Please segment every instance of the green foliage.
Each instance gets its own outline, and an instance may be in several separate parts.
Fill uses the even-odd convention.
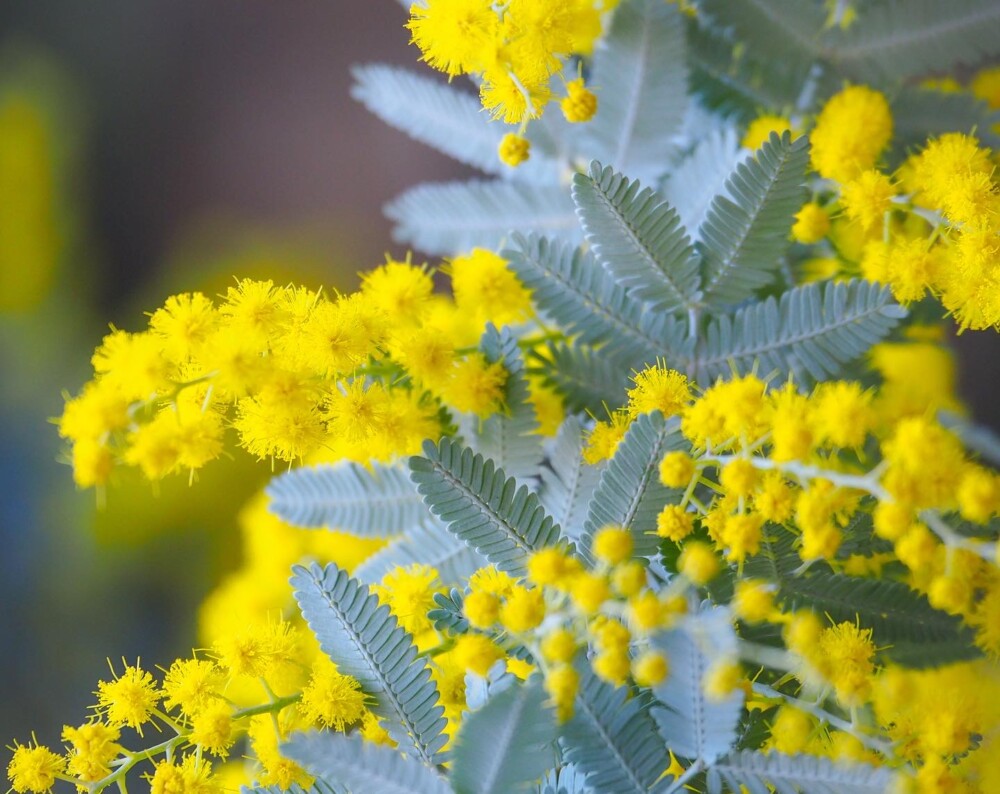
[[[366,742],[358,735],[345,736],[332,733],[314,732],[294,735],[283,747],[283,752],[317,777],[316,787],[321,792],[323,784],[345,787],[344,791],[359,792],[378,792],[382,794],[450,794],[452,787],[435,769],[408,756],[400,754],[396,749]]]
[[[708,324],[703,343],[689,369],[695,371],[699,382],[708,383],[716,378],[756,371],[763,373],[776,372],[780,381],[792,375],[799,384],[836,377],[844,364],[857,358],[886,336],[907,313],[893,301],[889,289],[868,281],[850,281],[809,284],[787,290],[777,299],[771,297],[738,310],[734,314],[714,316]]]
[[[489,699],[487,703],[464,720],[451,753],[451,781],[457,794],[505,794],[509,792],[528,791],[553,763],[558,732],[555,715],[551,707],[547,705],[540,676],[533,676],[527,683],[508,687]]]
[[[448,594],[435,593],[433,599],[438,607],[428,612],[428,616],[437,631],[451,631],[458,634],[466,633],[469,629],[469,623],[462,613],[463,595],[458,589],[452,588]]]
[[[538,426],[534,408],[530,402],[525,367],[516,336],[507,327],[500,331],[490,324],[483,336],[480,346],[489,362],[502,362],[507,374],[502,400],[503,410],[483,420],[474,416],[465,434],[468,443],[486,458],[491,459],[508,474],[523,482],[538,477],[542,457],[542,448],[536,433]]]
[[[394,235],[395,241],[412,246],[429,254],[449,255],[475,247],[498,248],[511,231],[536,232],[578,241],[581,237],[574,213],[574,207],[565,189],[557,185],[537,185],[498,180],[443,183],[420,185],[403,193],[386,206],[385,214],[395,222]]]
[[[591,157],[641,179],[650,180],[662,173],[672,151],[671,136],[678,131],[683,120],[687,103],[685,48],[682,19],[676,9],[658,0],[638,0],[623,4],[614,17],[610,31],[595,54],[591,83],[601,87],[601,98],[595,118],[584,127],[584,148]]]
[[[803,135],[793,142],[787,130],[781,137],[774,133],[753,156],[739,165],[725,184],[731,199],[721,194],[713,200],[706,219],[700,230],[704,300],[709,304],[732,304],[753,296],[756,290],[770,283],[788,245],[788,238],[795,214],[805,201],[806,193],[802,186],[808,162],[808,141]]]
[[[656,553],[659,541],[655,533],[657,515],[668,502],[680,493],[661,484],[657,472],[658,463],[667,452],[684,448],[687,444],[679,429],[679,421],[675,418],[666,421],[660,413],[640,415],[630,427],[614,454],[603,471],[590,503],[581,541],[581,550],[585,557],[591,558],[591,546],[595,533],[606,525],[622,526],[633,534],[634,553],[639,556],[651,556]]]
[[[980,657],[982,653],[973,642],[973,632],[958,617],[933,608],[924,596],[913,591],[905,583],[884,579],[861,578],[830,572],[819,572],[805,576],[789,576],[782,578],[779,599],[785,610],[809,608],[837,623],[847,621],[871,629],[876,647],[881,648],[886,658],[898,664],[913,667],[937,667],[948,663]]]
[[[424,446],[424,455],[410,458],[411,476],[431,511],[448,525],[449,530],[502,570],[517,576],[524,575],[528,556],[532,551],[559,543],[561,536],[559,526],[545,513],[536,494],[506,475],[494,462],[446,437],[437,444],[427,440]]]
[[[589,175],[579,174],[574,175],[573,197],[584,231],[598,261],[624,286],[631,289],[636,297],[648,303],[652,309],[666,312],[696,308],[699,297],[698,259],[675,211],[655,192],[595,161],[591,165]]]
[[[726,182],[741,160],[741,153],[735,128],[728,124],[721,124],[708,130],[692,149],[666,176],[660,186],[660,190],[666,200],[676,211],[685,227],[697,235],[715,198],[723,193]]]
[[[402,532],[426,517],[426,509],[403,468],[397,465],[374,462],[367,467],[353,462],[346,461],[338,464],[296,469],[274,478],[267,487],[270,511],[286,522],[299,527],[325,527],[344,530],[363,537],[387,537]]]
[[[294,567],[291,581],[301,613],[317,638],[322,649],[337,664],[340,671],[357,679],[364,691],[375,699],[371,708],[384,722],[384,726],[403,752],[422,762],[436,764],[445,741],[443,710],[438,704],[438,694],[426,663],[420,660],[410,635],[397,625],[396,617],[357,581],[331,563],[324,569],[317,565]]]
[[[354,572],[355,578],[364,583],[376,583],[387,573],[397,566],[403,567],[415,564],[432,566],[438,573],[441,582],[447,585],[460,583],[479,567],[486,564],[486,560],[430,516],[425,516],[424,522],[413,526],[405,533],[363,561]]]
[[[859,763],[847,763],[809,755],[797,755],[791,756],[773,752],[769,753],[743,751],[724,757],[708,770],[707,785],[709,794],[743,790],[742,786],[752,794],[764,794],[770,791],[807,794],[881,794],[887,790],[895,775],[892,770]]]
[[[511,238],[515,247],[502,252],[519,278],[532,293],[534,302],[543,313],[567,333],[585,344],[595,346],[601,353],[638,368],[662,358],[673,360],[684,349],[686,326],[668,315],[643,311],[643,304],[617,283],[595,260],[590,252],[561,241],[516,234]]]
[[[572,413],[589,413],[602,416],[606,410],[613,410],[623,405],[629,377],[615,359],[582,344],[570,344],[560,341],[549,343],[546,350],[545,363],[539,370],[546,384],[552,386],[562,395],[566,409]]]
[[[654,693],[661,706],[653,707],[652,714],[661,735],[676,755],[708,767],[733,747],[737,737],[737,727],[743,705],[742,692],[738,690],[721,701],[710,700],[704,692],[702,681],[712,661],[698,644],[693,632],[680,627],[654,637],[654,647],[670,659],[670,671],[666,680],[654,688]],[[716,619],[694,628],[703,628],[702,640],[710,639],[713,643],[736,642],[727,621],[721,620],[717,613]],[[708,627],[715,630],[709,635]]]
[[[575,701],[573,717],[563,727],[560,742],[566,758],[585,776],[586,785],[594,791],[621,794],[632,792],[645,794],[651,790],[662,790],[663,784],[656,785],[670,762],[665,746],[659,737],[649,712],[650,700],[646,694],[637,694],[631,697],[628,687],[614,687],[600,680],[589,669],[582,672],[579,690]]]
[[[584,439],[583,425],[579,419],[571,416],[567,418],[561,426],[546,458],[546,465],[541,470],[541,484],[539,495],[542,504],[571,540],[577,541],[582,534],[590,500],[600,481],[605,464],[589,464],[583,459]]]
[[[557,770],[551,770],[537,790],[538,794],[592,794],[592,789],[587,787],[585,777],[575,765],[568,764]]]

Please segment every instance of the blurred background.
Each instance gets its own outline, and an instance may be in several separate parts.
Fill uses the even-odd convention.
[[[408,46],[405,9],[394,1],[277,3],[269,0],[109,0],[87,5],[65,0],[8,0],[0,5],[0,745],[28,739],[33,728],[41,742],[56,742],[63,725],[83,722],[98,678],[108,678],[108,657],[163,665],[192,649],[197,604],[239,557],[234,518],[244,501],[268,479],[268,468],[243,457],[208,468],[193,489],[184,478],[169,478],[156,490],[138,479],[110,488],[100,510],[94,492],[76,492],[51,418],[61,414],[64,392],[76,393],[90,374],[89,358],[110,324],[137,331],[168,294],[196,290],[218,295],[239,274],[351,290],[359,272],[404,252],[392,246],[381,204],[416,181],[462,176],[460,167],[385,126],[349,97],[350,65],[375,60],[415,65],[418,51]]]
[[[183,291],[223,292],[235,274],[351,290],[360,271],[379,264],[387,252],[397,255],[380,208],[390,197],[419,181],[464,176],[460,167],[382,124],[349,98],[351,63],[382,61],[416,65],[417,51],[407,45],[404,9],[393,0],[275,2],[268,0],[108,0],[92,4],[61,0],[7,0],[0,5],[0,744],[26,740],[32,728],[41,742],[57,742],[62,725],[82,723],[98,679],[107,676],[107,657],[162,665],[192,649],[196,607],[224,572],[237,564],[235,513],[268,476],[267,468],[242,458],[208,467],[194,489],[181,477],[166,480],[157,490],[138,480],[111,488],[100,510],[94,492],[76,492],[51,419],[62,411],[63,392],[76,393],[90,374],[89,357],[110,324],[135,331],[168,294]],[[996,376],[996,336],[970,333],[958,339],[964,393],[978,421],[1000,424],[994,383],[983,382],[983,372]]]

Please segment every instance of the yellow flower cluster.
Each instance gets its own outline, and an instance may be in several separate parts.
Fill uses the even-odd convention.
[[[481,77],[480,93],[482,104],[493,116],[507,123],[522,124],[541,115],[545,107],[554,97],[550,86],[554,75],[561,74],[570,54],[589,54],[602,31],[602,15],[618,4],[613,0],[514,0],[501,4],[480,0],[427,0],[411,5],[408,27],[424,61],[452,77],[464,74],[475,74]],[[579,79],[567,82],[567,94],[562,105],[566,118],[571,122],[588,121],[596,110],[596,98]]]
[[[819,278],[846,272],[889,285],[898,301],[906,303],[921,300],[929,293],[937,297],[962,328],[979,330],[1000,325],[1000,185],[996,178],[994,153],[969,134],[949,133],[928,141],[921,151],[915,152],[893,173],[880,168],[879,159],[892,138],[892,119],[887,100],[878,92],[863,86],[850,86],[830,99],[818,116],[811,136],[813,168],[832,183],[818,185],[820,195],[801,208],[791,233],[797,241],[811,246],[829,238],[829,244],[820,248],[821,257],[809,261],[806,270]],[[771,117],[762,117],[752,124],[747,136],[784,122]]]
[[[247,623],[241,631],[220,638],[206,655],[175,660],[159,679],[136,663],[98,684],[95,716],[77,727],[65,726],[61,737],[67,748],[61,755],[44,746],[18,745],[6,769],[13,791],[42,793],[50,790],[57,779],[73,783],[82,790],[100,791],[111,785],[122,785],[132,769],[147,767],[145,775],[153,792],[220,793],[253,781],[286,789],[294,783],[308,787],[313,779],[294,762],[280,755],[278,747],[291,731],[324,726],[341,732],[355,725],[372,741],[387,741],[356,680],[339,673],[333,663],[319,651],[308,632],[302,632],[285,622]],[[142,738],[143,727],[153,725],[160,734],[154,746],[137,749],[126,748],[121,731],[128,726]],[[239,740],[248,742],[250,764],[227,760]],[[207,755],[215,756],[220,766],[215,770]]]
[[[307,459],[387,459],[417,451],[424,438],[438,438],[442,429],[442,406],[483,416],[501,408],[507,374],[501,362],[490,362],[475,348],[487,322],[509,325],[529,318],[530,298],[498,256],[480,248],[448,264],[455,300],[436,294],[428,268],[394,260],[364,275],[359,292],[331,297],[300,287],[276,287],[271,281],[240,280],[217,304],[198,292],[173,296],[150,316],[147,330],[136,333],[113,330],[93,355],[94,377],[66,406],[59,423],[60,434],[71,442],[75,481],[82,487],[106,484],[116,465],[137,466],[148,479],[156,480],[176,472],[194,472],[223,453],[227,426],[236,430],[240,446],[254,456],[292,462]]]

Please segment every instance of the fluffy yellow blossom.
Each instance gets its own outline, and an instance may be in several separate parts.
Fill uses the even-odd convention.
[[[795,217],[795,221],[791,230],[792,237],[797,241],[804,244],[813,244],[818,242],[826,236],[830,229],[830,219],[826,210],[814,201],[804,204]]]
[[[588,436],[586,445],[584,449],[584,460],[588,463],[594,464],[611,458],[628,429],[630,425],[630,419],[628,413],[624,411],[615,411],[610,416],[608,421],[597,421]]]
[[[193,755],[188,755],[179,763],[164,760],[156,764],[152,775],[148,777],[151,794],[174,794],[179,791],[185,794],[215,794],[222,791],[220,781],[212,776],[212,767],[210,763]]]
[[[632,533],[626,528],[611,526],[607,526],[598,530],[593,539],[593,552],[598,559],[611,565],[615,565],[624,561],[630,557],[633,549],[633,540]]]
[[[545,660],[552,664],[570,662],[575,654],[578,646],[575,635],[569,630],[561,628],[548,633],[543,639],[541,645],[541,651]]]
[[[839,447],[859,447],[863,444],[867,434],[874,424],[875,416],[872,406],[872,393],[863,390],[859,383],[843,381],[834,381],[818,385],[811,398],[813,423],[819,439]]]
[[[298,631],[288,623],[280,621],[249,626],[237,633],[219,638],[214,645],[219,665],[234,677],[260,678],[295,662],[298,642]]]
[[[544,681],[545,689],[556,708],[557,716],[560,722],[565,722],[573,716],[575,698],[579,684],[579,675],[574,668],[567,664],[562,664],[551,668],[546,675]]]
[[[862,172],[854,179],[844,184],[841,189],[841,203],[847,217],[856,222],[866,231],[873,228],[880,228],[896,194],[896,190],[890,178],[874,168]]]
[[[523,136],[512,133],[506,133],[498,146],[498,155],[500,160],[506,165],[513,168],[528,160],[530,156],[530,149],[531,145],[529,140]]]
[[[113,727],[127,726],[137,729],[141,736],[141,726],[151,719],[152,713],[157,707],[162,695],[150,673],[143,670],[138,666],[126,665],[121,676],[116,676],[112,682],[98,681],[98,709],[105,714],[108,722]]]
[[[167,709],[178,708],[186,715],[192,716],[218,700],[222,696],[225,684],[225,675],[214,661],[200,659],[179,659],[174,661],[166,672],[163,683],[164,705]]]
[[[480,323],[491,322],[498,326],[514,324],[525,321],[531,313],[531,296],[507,265],[505,260],[493,252],[482,248],[475,248],[469,254],[453,258],[445,269],[451,277],[456,304],[460,311],[470,312]]]
[[[490,628],[499,619],[500,603],[499,597],[491,593],[473,591],[465,599],[463,605],[463,611],[470,624],[475,628],[484,629]]]
[[[426,613],[435,607],[434,594],[444,590],[439,581],[437,571],[429,566],[421,564],[413,564],[406,567],[397,567],[383,577],[380,584],[374,588],[381,601],[388,604],[390,609],[404,629],[415,636],[433,629]]]
[[[629,416],[634,419],[641,414],[659,410],[665,416],[671,416],[682,412],[690,401],[691,395],[687,377],[676,371],[657,366],[644,369],[633,377],[634,387],[628,390],[628,408]]]
[[[504,658],[504,651],[487,637],[479,634],[466,634],[457,639],[453,652],[456,663],[464,670],[470,670],[484,677],[496,661]]]
[[[38,794],[49,791],[55,783],[56,776],[62,773],[66,764],[65,759],[44,746],[17,745],[7,767],[7,774],[10,781],[12,790],[20,794],[27,792]]]
[[[567,587],[571,581],[582,569],[582,563],[570,554],[565,547],[547,547],[533,553],[528,561],[528,578],[537,585]]]
[[[719,559],[709,545],[700,541],[691,541],[685,543],[678,561],[678,568],[680,572],[696,585],[703,585],[715,577],[719,571]]]
[[[661,461],[658,470],[660,481],[669,488],[687,488],[696,470],[693,459],[686,453],[681,451],[674,451],[666,454]]]
[[[759,149],[769,138],[772,132],[780,134],[785,131],[792,129],[792,124],[787,117],[772,115],[763,115],[756,118],[750,123],[741,143],[742,147],[753,150]]]
[[[324,655],[319,655],[314,664],[309,682],[303,690],[299,708],[308,721],[343,732],[348,726],[361,720],[365,712],[365,694],[361,691],[359,683],[352,677],[340,674],[335,665]]]
[[[406,24],[412,35],[412,40],[422,51],[422,60],[451,76],[484,69],[486,56],[495,49],[495,43],[500,33],[500,19],[489,5],[478,0],[431,0],[426,3],[414,3],[411,9],[411,20]]]
[[[236,739],[233,723],[233,706],[220,700],[198,712],[192,720],[192,730],[189,738],[190,742],[219,757],[225,758],[228,754],[229,749]]]
[[[665,680],[669,672],[668,660],[662,655],[656,652],[646,652],[632,661],[632,675],[637,684],[648,687],[656,686]]]
[[[724,466],[720,472],[719,483],[729,495],[740,497],[749,496],[757,483],[759,475],[757,470],[751,461],[745,458],[737,458]]]
[[[459,410],[484,417],[497,410],[501,403],[508,374],[501,362],[489,363],[482,353],[476,352],[455,364],[451,372],[449,380],[442,384],[442,392],[446,399]]]
[[[518,634],[531,630],[540,625],[545,615],[545,603],[541,589],[529,589],[521,587],[515,587],[501,609],[500,618],[502,625],[513,633]]]
[[[598,108],[598,101],[596,95],[591,91],[587,89],[582,78],[579,78],[566,83],[567,96],[559,102],[564,116],[570,123],[586,122],[593,118]]]
[[[879,92],[864,86],[849,86],[828,100],[818,116],[815,127],[810,137],[813,166],[821,176],[843,182],[853,179],[863,171],[872,168],[892,137],[893,123],[887,99]]]

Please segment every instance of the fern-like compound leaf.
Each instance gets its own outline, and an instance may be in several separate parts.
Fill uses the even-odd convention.
[[[387,124],[465,164],[491,174],[500,175],[505,167],[497,156],[497,148],[504,133],[503,125],[491,124],[483,113],[480,101],[473,93],[460,90],[456,86],[410,70],[386,64],[369,64],[355,67],[351,70],[354,78],[351,95]]]
[[[803,185],[809,154],[807,138],[803,135],[793,141],[786,130],[780,137],[775,133],[750,157],[738,166],[726,183],[727,196],[717,195],[699,232],[703,274],[702,285],[705,303],[719,305],[734,304],[752,296],[755,291],[769,283],[781,263],[795,214],[805,201],[806,195]]]
[[[774,752],[742,751],[725,756],[708,769],[707,789],[710,794],[747,790],[751,794],[763,794],[774,791],[784,794],[879,794],[888,790],[894,777],[893,770],[861,763],[849,763],[841,760],[835,761],[813,755],[790,755]]]
[[[574,206],[565,188],[557,185],[534,185],[510,181],[494,180],[419,185],[401,194],[386,206],[385,213],[396,225],[393,231],[394,239],[432,255],[451,255],[477,247],[495,249],[501,246],[512,230],[531,231],[579,242],[582,236],[574,211]]]
[[[464,600],[462,592],[453,587],[448,594],[440,593],[435,593],[432,598],[437,606],[428,612],[428,617],[432,622],[436,630],[462,634],[468,632],[470,626],[462,611]]]
[[[628,687],[614,687],[602,681],[588,669],[582,671],[572,717],[564,726],[560,741],[566,758],[585,776],[586,786],[595,792],[622,794],[633,792],[645,794],[652,789],[670,763],[666,747],[658,736],[649,709],[650,699],[641,693],[631,697]]]
[[[306,788],[294,782],[286,788],[276,784],[269,786],[242,786],[239,794],[353,794],[347,787],[332,783],[321,778],[317,778],[310,787]]]
[[[685,324],[663,313],[645,311],[642,302],[635,299],[604,270],[589,252],[560,241],[516,234],[512,238],[514,247],[502,253],[518,277],[531,292],[536,306],[548,317],[580,342],[599,347],[601,351],[639,368],[658,359],[672,360],[687,354]]]
[[[620,526],[632,532],[634,553],[640,556],[651,556],[657,552],[659,540],[655,534],[657,515],[669,501],[681,493],[675,489],[669,489],[660,482],[657,471],[660,460],[667,452],[684,448],[687,444],[679,429],[679,422],[675,417],[667,420],[658,412],[639,416],[631,425],[602,473],[589,505],[581,543],[581,551],[587,559],[592,559],[591,548],[594,536],[598,530],[607,525]]]
[[[530,553],[547,546],[556,545],[562,538],[559,527],[545,512],[535,494],[509,477],[490,460],[445,436],[436,444],[431,441],[424,442],[424,456],[413,456],[410,460],[411,477],[431,511],[447,525],[449,530],[497,567],[515,576],[524,575]]]
[[[490,458],[509,475],[523,482],[537,478],[543,455],[543,448],[537,431],[538,423],[534,407],[530,401],[525,367],[516,336],[507,328],[498,331],[491,323],[483,335],[480,346],[488,362],[502,364],[507,374],[502,397],[503,410],[481,421],[476,417],[474,426],[469,429],[469,444],[486,458]]]
[[[601,89],[597,115],[583,129],[586,145],[582,148],[591,156],[621,171],[649,181],[663,173],[671,151],[670,136],[681,126],[687,103],[687,87],[683,22],[677,10],[658,0],[633,0],[620,5],[608,33],[594,54],[593,74],[589,82]]]
[[[300,610],[323,650],[338,666],[341,672],[357,679],[364,691],[375,700],[371,710],[382,719],[388,733],[398,744],[399,750],[424,763],[437,764],[439,752],[447,740],[443,730],[446,725],[436,686],[425,661],[419,657],[411,636],[399,626],[387,606],[379,604],[378,597],[331,562],[325,569],[316,564],[294,567],[291,581]]]
[[[696,308],[700,297],[698,259],[676,212],[654,191],[595,161],[591,165],[589,174],[575,174],[572,194],[584,231],[596,257],[621,285],[631,290],[634,296],[650,304],[652,308],[667,312]]]
[[[581,537],[589,503],[602,475],[604,464],[588,464],[583,457],[585,437],[581,420],[571,415],[561,424],[541,472],[541,486],[539,497],[544,507],[571,540],[576,541]]]
[[[905,6],[898,3],[874,3],[858,6],[858,19],[846,30],[831,31],[824,41],[826,57],[843,73],[858,80],[882,83],[953,68],[957,59],[973,65],[1000,52],[1000,5],[993,0],[960,0],[950,3],[941,3],[934,0],[908,0]]]
[[[704,344],[696,354],[694,365],[698,382],[709,383],[718,377],[757,371],[764,374],[776,372],[780,381],[792,374],[798,383],[823,380],[837,375],[844,364],[857,358],[886,336],[907,313],[893,301],[890,289],[861,279],[844,282],[803,285],[784,292],[779,301],[772,297],[738,310],[732,315],[715,317],[708,325]]]
[[[974,632],[958,617],[932,607],[925,596],[912,590],[904,583],[882,578],[872,579],[831,572],[818,572],[807,576],[788,576],[780,580],[779,602],[787,612],[807,608],[828,616],[837,623],[846,621],[872,630],[872,639],[883,655],[897,664],[912,667],[931,667],[976,658],[983,655],[974,642]]]
[[[464,718],[451,753],[452,767],[451,781],[457,794],[504,794],[508,792],[529,791],[553,763],[558,730],[554,712],[547,702],[540,676],[535,675],[525,684],[511,686],[495,694],[480,709]]]
[[[894,148],[900,160],[914,148],[923,145],[929,138],[936,137],[948,132],[974,133],[982,142],[992,147],[1000,146],[1000,135],[993,128],[1000,120],[1000,114],[970,93],[964,92],[946,93],[913,86],[908,86],[901,89],[892,99],[893,137]]]
[[[690,760],[710,764],[731,750],[737,738],[737,726],[743,705],[742,691],[737,690],[722,701],[710,700],[704,692],[703,679],[712,661],[699,648],[690,632],[685,627],[658,634],[654,639],[653,646],[669,660],[669,673],[666,680],[654,688],[654,694],[662,706],[653,707],[652,715],[666,744],[676,755]]]
[[[660,188],[665,199],[677,212],[684,226],[693,233],[701,228],[714,198],[724,193],[727,179],[740,162],[741,151],[737,134],[734,126],[726,125],[707,131],[688,154],[670,171]]]
[[[563,398],[567,411],[574,413],[590,413],[596,416],[605,416],[606,410],[614,410],[624,403],[629,380],[628,373],[616,359],[584,345],[561,342],[551,342],[547,347],[546,364],[539,372],[545,377],[546,384],[557,390]]]
[[[461,584],[472,572],[486,564],[486,560],[456,537],[443,526],[427,515],[424,523],[412,526],[407,532],[363,561],[354,571],[355,578],[364,583],[376,583],[392,569],[417,564],[427,565],[435,568],[443,585]]]
[[[269,510],[287,523],[301,527],[326,527],[340,529],[362,537],[385,537],[401,533],[427,516],[426,510],[405,469],[398,465],[373,462],[368,468],[352,461],[332,465],[322,465],[297,469],[273,478],[265,490],[269,498]]]
[[[536,790],[538,794],[593,794],[593,790],[587,786],[585,776],[575,764],[565,764],[558,770],[551,770]]]
[[[341,785],[351,792],[378,792],[382,794],[449,794],[452,790],[447,781],[434,769],[389,747],[366,742],[357,734],[346,736],[338,733],[315,732],[295,734],[282,748],[282,753],[322,780]]]

